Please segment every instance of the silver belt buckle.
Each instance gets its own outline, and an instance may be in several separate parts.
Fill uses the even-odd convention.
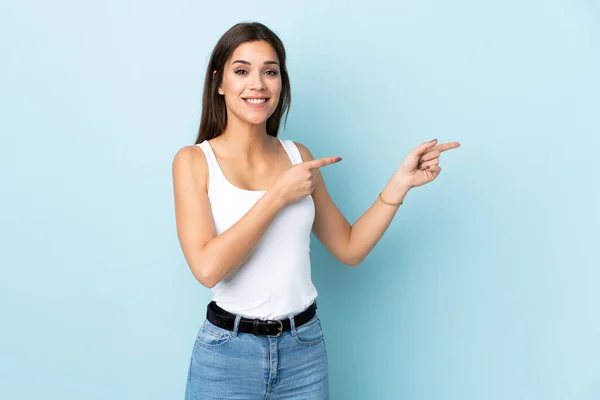
[[[266,322],[270,323],[273,322],[277,322],[279,325],[279,332],[276,334],[278,335],[267,335],[265,336],[272,337],[280,337],[283,331],[283,324],[281,320],[267,320]]]

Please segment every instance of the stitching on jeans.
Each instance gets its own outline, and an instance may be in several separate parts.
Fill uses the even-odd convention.
[[[230,342],[231,336],[229,336],[225,341],[215,344],[208,344],[201,341],[197,337],[196,341],[201,347],[208,348],[220,348],[224,346],[228,343]]]
[[[296,342],[301,345],[308,346],[312,346],[324,341],[324,334],[321,327],[319,322],[318,327],[319,331],[320,329],[320,338],[317,339],[312,341],[306,342],[299,339],[297,334],[293,336]],[[315,316],[314,318],[309,321],[305,324],[301,325],[297,330],[304,327],[308,326],[312,324],[317,324],[318,320],[319,321],[317,317]]]
[[[224,334],[231,333],[232,331],[216,326],[208,321],[207,319],[202,328],[209,332],[214,334],[216,336],[220,335],[223,336]]]
[[[186,388],[186,392],[185,396],[186,396],[185,400],[189,400],[191,395],[192,386],[191,385],[191,373],[193,362],[195,352],[197,344],[197,340],[195,340],[190,359],[188,370],[187,384]]]
[[[224,332],[216,331],[213,330],[207,327],[205,327],[204,330],[210,334],[211,334],[217,338],[217,340],[221,338],[225,333]]]
[[[210,329],[203,328],[204,331],[208,333],[214,337],[216,337],[215,341],[218,342],[220,341],[222,337],[227,336],[225,340],[222,342],[214,344],[205,343],[199,339],[202,332],[202,331],[198,334],[196,338],[196,342],[202,347],[207,348],[219,348],[230,342],[232,336],[225,333],[220,332],[215,335],[212,334],[215,332],[211,332]]]

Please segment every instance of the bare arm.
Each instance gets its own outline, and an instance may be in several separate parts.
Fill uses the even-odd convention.
[[[381,238],[388,228],[399,207],[388,205],[376,199],[369,209],[352,225],[351,234],[348,243],[348,256],[352,261],[352,265],[358,266],[371,251]],[[381,195],[385,199],[394,199],[393,202],[402,202],[409,190],[408,188],[399,188],[389,181]]]
[[[347,220],[332,200],[327,190],[321,173],[317,168],[314,172],[315,187],[312,194],[315,205],[315,219],[312,230],[321,243],[339,260],[348,266],[358,266],[381,238],[391,222],[397,211],[397,207],[386,205],[378,200],[351,226]],[[407,192],[398,191],[394,186],[388,184],[382,194],[383,198],[398,199],[403,199]],[[308,149],[300,143],[296,143],[305,162],[314,158]],[[395,193],[387,193],[392,190]]]
[[[399,207],[386,204],[376,199],[373,205],[351,226],[333,202],[326,189],[321,173],[315,169],[315,186],[313,194],[313,199],[315,203],[315,221],[313,225],[313,232],[324,246],[340,261],[351,266],[358,266],[371,251],[386,231]],[[381,194],[382,198],[390,202],[399,203],[403,201],[410,188],[420,186],[432,181],[440,174],[439,159],[440,153],[461,146],[457,141],[438,145],[436,138],[413,149],[405,159],[399,169],[388,182]],[[311,160],[312,156],[308,149],[302,145],[296,142],[304,161]]]
[[[210,288],[226,277],[242,264],[258,243],[278,213],[285,203],[276,191],[267,191],[247,213],[227,230],[217,236],[207,193],[207,173],[208,169],[204,155],[197,146],[187,146],[178,151],[172,165],[177,233],[185,258],[195,278],[203,285]]]

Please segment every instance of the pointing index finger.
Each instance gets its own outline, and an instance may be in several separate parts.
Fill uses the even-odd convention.
[[[320,168],[331,164],[336,163],[342,160],[342,158],[338,156],[331,156],[333,157],[329,157],[321,158],[305,162],[303,164],[310,169]]]
[[[460,147],[460,143],[456,142],[451,142],[442,144],[436,146],[438,151],[442,152],[459,147]]]

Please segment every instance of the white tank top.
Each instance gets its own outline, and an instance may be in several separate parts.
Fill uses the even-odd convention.
[[[280,319],[306,309],[316,298],[318,293],[311,279],[310,246],[310,234],[314,219],[315,211],[312,196],[309,195],[281,209],[255,248],[244,262],[231,274],[213,287],[213,299],[217,305],[230,312],[251,318],[270,319]],[[197,145],[203,150],[207,160],[209,175],[208,195],[217,234],[221,234],[247,213],[266,191],[252,191],[239,188],[226,179],[207,140]],[[291,160],[293,165],[302,162],[300,152],[293,141],[278,138]]]

